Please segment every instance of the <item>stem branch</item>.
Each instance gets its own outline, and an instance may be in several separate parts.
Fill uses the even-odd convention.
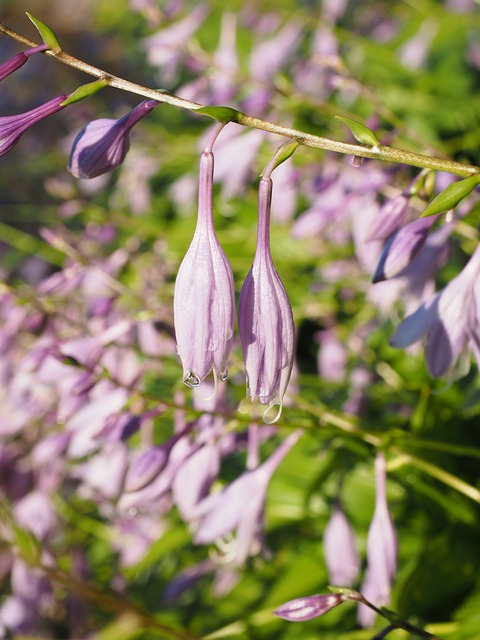
[[[463,177],[468,177],[480,172],[480,167],[465,164],[446,159],[421,154],[382,145],[372,147],[346,143],[331,139],[311,134],[256,118],[243,113],[238,112],[236,122],[243,126],[262,130],[292,139],[302,145],[348,155],[375,159],[388,162],[405,164],[417,167],[448,172]],[[174,106],[192,111],[203,109],[204,105],[184,99],[165,90],[155,90],[108,73],[94,66],[84,62],[68,54],[62,50],[56,53],[47,49],[44,54],[52,57],[65,64],[95,77],[105,79],[108,85],[122,90]],[[39,45],[19,34],[0,22],[0,32],[31,48]]]

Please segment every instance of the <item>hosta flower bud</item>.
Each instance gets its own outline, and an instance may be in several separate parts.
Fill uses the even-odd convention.
[[[0,65],[0,80],[2,80],[6,77],[20,68],[28,61],[29,57],[35,53],[47,50],[47,45],[40,45],[38,46],[23,52],[17,54],[4,63]]]
[[[130,146],[130,130],[158,104],[155,100],[145,100],[120,119],[99,119],[91,122],[79,132],[74,141],[70,155],[68,169],[76,178],[94,178],[113,170],[123,162]]]
[[[356,548],[354,533],[345,515],[337,504],[325,530],[323,542],[325,558],[328,570],[330,584],[345,586],[352,586],[360,567],[360,562]]]
[[[319,594],[311,596],[298,598],[290,601],[277,608],[273,613],[277,616],[291,622],[301,622],[310,620],[323,615],[328,612],[333,608],[341,604],[345,599],[341,594]]]
[[[274,419],[267,422],[273,422],[280,416],[283,397],[289,382],[293,364],[295,337],[293,314],[287,294],[273,264],[270,249],[270,210],[272,187],[272,180],[264,177],[259,184],[259,211],[257,245],[254,262],[241,290],[238,306],[238,323],[247,377],[247,390],[252,400],[259,399],[260,403],[269,405],[264,415],[265,421],[270,408],[276,405],[280,408]]]
[[[178,354],[183,366],[183,380],[186,385],[193,388],[198,386],[211,371],[223,381],[228,374],[227,362],[231,349],[234,330],[234,292],[233,277],[230,265],[219,243],[213,226],[212,193],[214,166],[214,158],[211,151],[204,151],[201,156],[199,178],[199,200],[197,224],[192,242],[179,269],[175,285],[174,298],[174,320]]]
[[[386,491],[386,462],[382,453],[378,453],[375,463],[375,508],[373,517],[369,528],[367,540],[367,571],[361,591],[364,597],[378,606],[384,605],[389,602],[391,585],[396,572],[397,558],[397,538],[388,507]],[[361,625],[367,627],[372,626],[375,616],[375,612],[362,603],[358,611],[358,618]]]
[[[0,117],[0,156],[4,155],[13,149],[23,134],[29,127],[38,122],[62,109],[62,103],[66,100],[67,96],[63,95],[55,98],[27,112],[11,116]]]

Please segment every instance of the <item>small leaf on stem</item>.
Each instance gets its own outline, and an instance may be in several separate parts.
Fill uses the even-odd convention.
[[[212,106],[208,107],[202,107],[194,111],[201,114],[209,116],[213,118],[222,123],[226,124],[229,122],[237,122],[240,112],[230,107],[220,106]]]
[[[370,129],[364,125],[352,119],[340,116],[334,116],[339,120],[343,122],[350,130],[353,135],[357,141],[363,144],[374,147],[380,144],[380,143],[375,133]]]
[[[46,25],[41,21],[33,16],[28,12],[26,12],[27,15],[39,32],[44,42],[50,50],[54,53],[58,53],[62,50],[58,40],[54,32]]]
[[[473,190],[477,186],[480,184],[480,172],[467,178],[451,184],[443,191],[430,203],[422,214],[422,217],[426,217],[447,211],[457,206],[459,202],[469,195]]]
[[[108,80],[105,78],[101,78],[93,82],[88,83],[79,87],[62,102],[61,106],[67,106],[71,104],[76,103],[84,99],[92,96],[98,92],[103,88],[108,85]]]

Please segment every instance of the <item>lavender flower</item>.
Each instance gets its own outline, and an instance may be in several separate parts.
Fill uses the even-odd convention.
[[[211,151],[207,150],[202,153],[200,163],[198,213],[197,224],[193,240],[179,269],[176,281],[174,295],[174,319],[178,353],[182,362],[184,375],[183,380],[186,385],[193,388],[198,386],[212,370],[223,381],[228,375],[227,362],[232,346],[234,327],[234,292],[233,277],[230,265],[219,243],[213,226],[212,191],[214,168],[214,158]]]
[[[275,615],[291,622],[301,622],[310,620],[323,615],[346,600],[341,594],[321,594],[311,596],[294,599],[282,605],[273,612]]]
[[[11,116],[6,116],[0,117],[0,157],[6,154],[14,148],[25,131],[34,124],[55,113],[63,109],[62,104],[66,99],[66,94],[55,98],[27,112]]]
[[[388,239],[381,254],[380,258],[373,277],[373,283],[377,283],[389,278],[394,277],[409,265],[424,245],[428,236],[430,229],[439,216],[431,216],[426,218],[420,218],[403,227]]]
[[[356,548],[354,534],[350,525],[345,515],[338,505],[334,509],[333,513],[328,523],[324,533],[323,543],[325,558],[328,570],[330,584],[344,586],[352,586],[360,567],[360,561]]]
[[[367,544],[367,573],[361,591],[364,597],[377,606],[384,605],[389,602],[391,584],[396,571],[397,555],[397,541],[395,532],[388,508],[386,492],[386,462],[382,453],[378,453],[375,463],[375,485],[376,491],[374,515],[368,531]],[[369,627],[373,622],[376,613],[365,605],[361,604],[358,611],[358,620],[362,626]]]
[[[91,122],[79,132],[74,141],[70,155],[68,169],[76,178],[94,178],[111,171],[122,163],[130,147],[130,139],[129,135],[132,128],[152,110],[159,103],[154,100],[145,100],[120,119],[99,119]]]
[[[476,301],[476,283],[480,270],[480,247],[479,245],[464,269],[442,290],[422,305],[402,322],[390,341],[391,347],[404,348],[426,337],[425,355],[429,373],[433,376],[443,376],[452,368],[465,352],[468,343],[478,355],[478,323]]]
[[[272,406],[280,407],[276,417],[268,422],[275,422],[281,414],[283,397],[289,382],[293,364],[294,353],[295,333],[292,310],[284,287],[274,267],[270,250],[270,211],[272,188],[272,180],[264,176],[260,181],[258,198],[259,208],[257,246],[253,264],[241,290],[238,306],[238,324],[246,370],[248,392],[252,400],[259,399],[260,403],[269,405],[264,414],[264,421]]]
[[[43,44],[23,52],[17,54],[7,61],[0,66],[0,81],[20,68],[27,62],[30,56],[38,52],[44,51],[48,48],[47,45]]]
[[[384,204],[378,213],[378,216],[369,227],[368,241],[385,240],[393,233],[402,226],[408,213],[408,208],[409,198],[404,192],[396,197],[389,200]]]
[[[264,524],[264,511],[267,491],[270,480],[275,470],[300,437],[302,430],[297,430],[288,437],[277,449],[268,460],[255,470],[246,472],[220,493],[212,494],[199,503],[192,511],[190,515],[200,520],[194,539],[195,543],[204,544],[215,542],[236,529],[237,533],[229,559],[234,565],[242,564],[252,552],[262,533]]]

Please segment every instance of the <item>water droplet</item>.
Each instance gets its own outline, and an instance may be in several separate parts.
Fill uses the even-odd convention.
[[[224,371],[219,373],[220,380],[221,382],[225,382],[228,376],[229,372],[229,371],[227,366]]]
[[[185,377],[182,382],[188,387],[192,389],[198,387],[200,383],[199,379],[194,373],[190,371]]]
[[[281,415],[283,406],[282,401],[278,398],[277,398],[270,402],[263,415],[263,420],[265,424],[273,424],[278,421]],[[277,406],[277,413],[271,418],[269,418],[269,413]]]

